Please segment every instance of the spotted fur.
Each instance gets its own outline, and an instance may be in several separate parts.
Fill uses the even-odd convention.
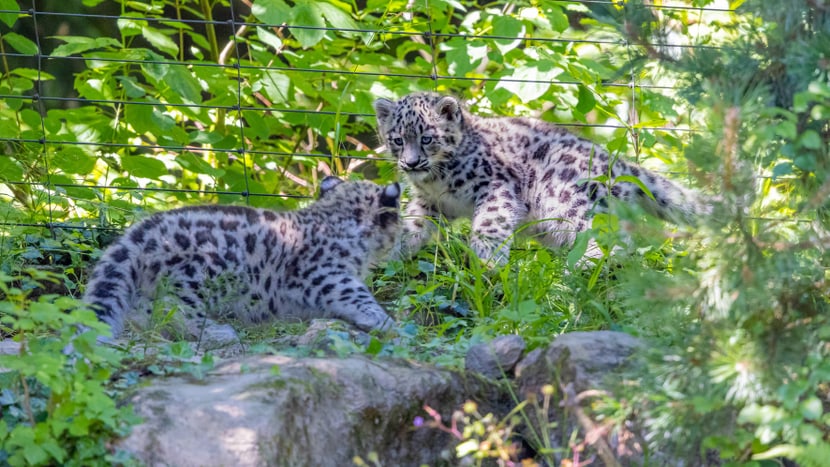
[[[437,216],[472,219],[471,247],[480,258],[503,263],[508,257],[512,234],[523,224],[528,225],[524,232],[533,235],[546,245],[556,247],[572,245],[577,233],[589,229],[594,212],[606,208],[610,196],[624,202],[635,202],[666,220],[690,221],[703,210],[693,192],[636,165],[622,160],[613,160],[603,148],[545,121],[528,118],[484,118],[468,113],[456,98],[432,93],[413,93],[396,102],[381,98],[374,103],[381,139],[410,183],[412,199],[405,208],[403,254],[416,252],[432,234]],[[624,175],[636,177],[649,189],[653,199],[636,184],[616,178]],[[592,241],[586,254],[595,257],[602,253]],[[606,175],[611,183],[601,183],[595,178]]]
[[[397,183],[382,187],[369,182],[342,182],[333,176],[322,181],[320,198],[308,207],[296,211],[282,212],[238,206],[206,206],[188,207],[157,213],[129,228],[122,237],[107,249],[93,271],[84,298],[96,311],[100,319],[110,324],[114,337],[121,333],[127,320],[145,324],[155,302],[172,294],[187,331],[195,336],[210,318],[226,318],[245,323],[329,317],[342,319],[364,330],[387,329],[393,322],[375,300],[363,280],[373,265],[382,260],[394,245],[399,232],[399,206],[400,188]]]

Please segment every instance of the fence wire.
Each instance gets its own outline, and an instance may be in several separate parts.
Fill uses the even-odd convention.
[[[4,228],[27,227],[47,228],[55,236],[55,229],[120,230],[107,224],[103,215],[81,219],[55,215],[54,208],[63,199],[73,204],[73,190],[95,190],[112,194],[99,196],[98,203],[108,209],[128,209],[108,202],[121,196],[145,198],[156,194],[204,196],[249,203],[256,198],[303,200],[308,194],[260,191],[253,183],[255,166],[273,164],[275,168],[295,160],[330,162],[364,165],[375,164],[382,160],[367,143],[363,149],[334,154],[321,151],[309,144],[310,150],[277,150],[256,145],[248,122],[255,117],[264,120],[273,115],[292,115],[305,121],[335,122],[329,126],[336,129],[341,120],[374,122],[373,113],[344,111],[326,106],[303,108],[275,104],[242,85],[257,73],[283,73],[298,81],[335,83],[342,77],[372,81],[392,78],[422,80],[436,88],[487,82],[488,77],[441,74],[437,65],[443,54],[440,45],[450,38],[488,45],[489,41],[517,41],[537,45],[588,45],[599,49],[622,48],[632,61],[641,47],[668,47],[676,49],[706,49],[718,47],[704,44],[631,43],[606,31],[594,38],[583,35],[555,37],[449,33],[433,32],[431,9],[401,25],[401,30],[320,26],[287,23],[273,24],[249,22],[250,2],[230,0],[224,19],[203,19],[103,14],[81,7],[74,12],[41,10],[35,0],[28,9],[0,10],[0,16],[16,15],[15,27],[3,35],[25,30],[36,49],[30,54],[4,48],[0,50],[1,62],[16,61],[20,66],[10,74],[30,77],[35,85],[29,93],[14,94],[8,86],[0,87],[0,97],[6,106],[21,109],[28,106],[39,120],[36,132],[14,138],[0,131],[0,143],[10,149],[33,148],[42,169],[29,180],[0,176],[0,201],[17,202],[14,189],[23,190],[35,197],[45,198],[46,218],[41,222],[0,219]],[[417,42],[433,60],[430,72],[378,71],[359,69],[334,69],[327,64],[319,66],[297,66],[281,61],[277,55],[268,65],[254,65],[245,59],[252,47],[246,33],[258,29],[269,31],[314,31],[335,36],[365,34],[383,43],[405,40]],[[238,144],[229,146],[218,144],[172,144],[159,138],[154,141],[138,138],[133,141],[82,140],[53,129],[44,117],[53,109],[74,109],[87,106],[97,111],[116,108],[116,114],[153,111],[160,108],[168,112],[222,112],[233,117],[238,133]],[[162,158],[170,154],[220,154],[241,165],[244,184],[230,190],[218,188],[154,186],[150,183],[137,183],[127,177],[105,177],[106,184],[55,172],[48,156],[59,148],[75,147],[82,152],[96,152],[100,158],[121,150],[128,154]],[[150,25],[172,25],[184,29],[215,28],[214,36],[228,39],[218,60],[192,58],[172,59],[158,54],[142,56],[82,56],[70,53],[44,53],[44,45],[66,21],[95,23],[117,32],[119,22],[143,22]],[[232,77],[234,96],[193,103],[138,97],[63,95],[52,94],[44,76],[62,76],[61,70],[78,68],[92,64],[144,68],[167,67],[198,76],[203,73]],[[580,86],[628,89],[624,114],[617,116],[618,122],[557,122],[565,127],[613,130],[627,129],[636,152],[642,132],[657,132],[681,136],[694,132],[696,128],[665,125],[643,125],[638,121],[643,91],[673,95],[679,90],[677,86],[641,80],[633,69],[619,80],[591,83],[570,79],[534,79],[499,77],[498,82],[567,87]],[[700,15],[731,13],[730,9],[663,4],[649,5],[655,10],[695,11]],[[615,1],[588,0],[562,3],[619,7],[622,3]],[[283,177],[303,179],[286,171]],[[327,47],[324,40],[315,47]],[[372,53],[368,50],[353,53]]]

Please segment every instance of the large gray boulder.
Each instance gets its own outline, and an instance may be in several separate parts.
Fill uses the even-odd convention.
[[[546,418],[561,428],[551,431],[546,443],[554,449],[564,445],[559,433],[603,433],[588,448],[599,455],[596,465],[636,465],[641,459],[636,445],[622,440],[632,439],[627,430],[599,431],[584,408],[592,396],[582,402],[577,395],[596,390],[611,390],[626,368],[630,368],[630,357],[641,344],[628,334],[601,331],[568,333],[555,339],[548,347],[536,349],[522,358],[523,342],[517,337],[504,337],[471,349],[467,362],[469,372],[446,370],[401,361],[350,357],[305,358],[285,356],[248,356],[221,365],[202,379],[175,377],[154,379],[130,399],[144,422],[118,444],[146,465],[207,466],[353,466],[353,457],[377,453],[381,466],[462,465],[453,448],[459,441],[430,424],[423,405],[433,407],[441,416],[444,423],[469,399],[477,403],[479,414],[492,413],[498,421],[526,396],[540,402],[541,390],[548,383],[557,387]],[[538,414],[531,409],[530,424],[519,429],[526,440],[539,439]],[[496,383],[481,374],[499,378],[509,374],[515,363],[514,391],[506,390],[508,382]],[[307,345],[324,345],[328,327],[321,325]]]
[[[378,452],[383,465],[410,466],[433,464],[446,456],[452,440],[438,429],[415,429],[413,421],[424,414],[423,405],[427,404],[447,417],[468,399],[477,401],[484,410],[495,409],[489,401],[505,400],[497,386],[478,377],[401,362],[374,360],[358,357],[342,358],[295,358],[284,356],[255,356],[222,365],[203,380],[175,377],[157,380],[134,395],[131,401],[144,422],[118,445],[148,465],[205,466],[350,466],[355,455],[366,457],[371,452]]]
[[[591,389],[607,389],[615,377],[622,371],[632,369],[629,360],[636,350],[642,347],[642,343],[634,337],[626,333],[610,331],[570,332],[559,336],[544,348],[538,348],[527,354],[516,366],[516,382],[522,395],[537,391],[544,385],[554,383],[558,380],[572,384],[574,391],[579,392]]]

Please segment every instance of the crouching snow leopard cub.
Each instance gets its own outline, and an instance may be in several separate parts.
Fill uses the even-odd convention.
[[[550,123],[533,118],[485,118],[468,113],[456,98],[432,93],[413,93],[396,102],[379,98],[374,104],[381,139],[411,184],[412,198],[405,208],[402,254],[415,253],[431,235],[435,223],[429,219],[441,215],[449,219],[464,217],[472,219],[471,247],[481,259],[504,263],[508,256],[512,235],[521,224],[528,223],[525,231],[551,247],[570,246],[577,233],[589,229],[594,212],[606,206],[608,195],[625,202],[635,202],[667,220],[688,221],[707,210],[693,192],[633,164],[620,160],[613,161],[605,150]],[[624,175],[637,177],[653,195],[653,200],[636,184],[616,178]],[[597,258],[602,253],[592,240],[586,255]],[[591,179],[606,175],[612,183],[606,184]]]
[[[83,299],[92,306],[101,320],[111,325],[113,337],[121,333],[127,320],[145,326],[155,302],[173,296],[179,322],[192,337],[199,336],[205,325],[215,325],[207,318],[222,318],[247,323],[256,323],[277,319],[340,318],[363,330],[388,329],[393,322],[375,300],[363,281],[371,266],[384,259],[396,242],[399,231],[399,202],[401,191],[397,183],[381,186],[368,182],[343,182],[333,176],[322,181],[319,199],[306,208],[289,212],[221,205],[188,207],[157,213],[129,228],[122,237],[107,249],[94,270]]]

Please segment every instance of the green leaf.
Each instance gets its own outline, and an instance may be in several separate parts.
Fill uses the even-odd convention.
[[[625,182],[632,183],[638,186],[650,199],[654,200],[655,198],[651,191],[649,189],[639,178],[632,175],[620,175],[615,178],[614,182],[617,183]]]
[[[175,65],[170,67],[165,77],[165,81],[170,87],[174,91],[186,101],[192,103],[201,103],[202,99],[202,89],[199,83],[189,70],[184,66]]]
[[[124,171],[135,177],[147,178],[152,179],[156,179],[168,173],[166,166],[161,161],[147,157],[141,156],[127,156],[122,158],[122,164]]]
[[[315,4],[327,22],[333,27],[341,29],[360,29],[360,27],[350,15],[350,12],[344,11],[332,4],[320,1],[321,2],[315,2]]]
[[[487,46],[484,44],[478,44],[463,38],[453,38],[448,41],[441,43],[440,46],[441,50],[445,52],[448,65],[448,70],[452,75],[459,76],[464,76],[480,64],[487,54]]]
[[[125,122],[129,124],[134,132],[139,135],[155,130],[152,123],[153,106],[140,103],[136,103],[134,104],[126,105],[124,110]]]
[[[261,27],[257,27],[257,37],[265,44],[270,46],[276,51],[281,50],[283,44],[281,39],[277,35],[270,32],[266,29]]]
[[[383,348],[383,344],[377,338],[373,336],[370,341],[365,351],[366,354],[371,355],[377,355],[381,352]]]
[[[820,399],[815,396],[809,397],[800,404],[800,412],[805,419],[810,420],[816,420],[820,418],[823,414],[823,407]]]
[[[551,5],[546,8],[545,12],[547,17],[553,29],[558,32],[564,32],[569,26],[568,16],[564,13],[560,7]]]
[[[502,88],[511,92],[520,98],[525,103],[529,103],[538,99],[550,88],[550,82],[563,71],[559,68],[553,67],[547,63],[534,63],[536,64],[516,68],[509,77],[510,81],[500,80],[496,86],[497,89]]]
[[[160,50],[175,58],[178,55],[179,49],[177,44],[165,34],[152,27],[146,26],[142,28],[142,36],[151,44]]]
[[[17,13],[0,13],[0,20],[4,23],[9,27],[13,27],[18,18],[19,14]],[[0,10],[20,11],[20,6],[16,0],[0,0]]]
[[[147,25],[147,21],[141,19],[141,17],[135,17],[137,13],[128,13],[118,19],[116,23],[120,32],[122,37],[127,38],[140,35],[142,34],[142,29]]]
[[[244,119],[247,125],[245,128],[245,133],[246,137],[253,138],[267,139],[270,135],[269,129],[262,115],[256,112],[248,112],[244,114]]]
[[[163,57],[153,52],[149,52],[146,57],[146,61],[141,64],[143,72],[158,83],[162,81],[170,69],[170,65],[163,63],[156,63],[156,61],[163,60],[165,59]]]
[[[17,51],[23,54],[34,55],[38,54],[38,48],[36,44],[27,38],[19,34],[13,32],[9,32],[3,35],[3,39],[13,48]]]
[[[516,39],[494,39],[494,43],[503,56],[504,55],[521,44],[521,40],[519,38],[523,36],[525,31],[525,26],[521,21],[509,16],[495,16],[492,21],[493,23],[493,35],[511,38],[515,37]]]
[[[146,91],[138,84],[136,79],[132,77],[128,76],[117,76],[116,78],[121,84],[127,97],[134,98],[138,98],[142,97],[146,95]]]
[[[816,161],[815,157],[811,154],[804,154],[796,157],[793,162],[800,169],[807,172],[812,172],[816,170]]]
[[[325,23],[318,3],[314,2],[306,2],[295,6],[294,11],[294,16],[291,25],[298,26],[308,26],[318,28],[325,28]],[[320,29],[289,28],[292,35],[297,38],[303,48],[309,48],[315,45],[321,41],[325,35],[325,31]]]
[[[55,79],[54,76],[44,71],[39,71],[35,69],[25,68],[16,68],[12,70],[11,69],[11,73],[21,77],[29,79],[34,80],[46,81]]]
[[[120,42],[110,37],[105,37],[93,38],[74,36],[53,36],[50,38],[61,40],[67,43],[58,46],[51,52],[50,56],[59,57],[64,57],[85,52],[91,50],[112,47],[118,49],[122,48]]]
[[[822,142],[821,138],[818,133],[814,130],[807,130],[799,137],[799,142],[801,146],[811,149],[820,149],[822,146]]]
[[[291,22],[293,17],[291,9],[283,0],[256,0],[251,8],[252,14],[261,21],[270,25],[279,25]]]
[[[65,146],[55,153],[52,159],[52,163],[54,167],[66,173],[84,175],[90,173],[94,167],[97,159],[89,156],[83,152],[81,148],[74,146]]]
[[[260,81],[253,84],[254,90],[262,90],[270,99],[273,104],[280,104],[292,101],[293,95],[290,91],[291,87],[291,82],[290,78],[280,71],[276,70],[265,70]]]
[[[23,170],[20,166],[16,164],[14,159],[7,155],[0,154],[0,180],[15,181],[19,181],[23,180]]]
[[[567,256],[567,264],[570,269],[574,269],[579,260],[585,255],[590,238],[589,232],[582,232],[577,235],[573,245]]]
[[[225,174],[225,170],[215,168],[203,159],[190,152],[186,152],[179,155],[176,159],[180,164],[183,167],[193,172],[208,175],[214,177],[220,177]]]
[[[584,115],[588,113],[593,110],[596,104],[596,100],[592,91],[585,86],[579,84],[578,89],[578,102],[575,109]]]
[[[54,439],[50,439],[40,443],[40,446],[51,455],[52,458],[56,460],[58,464],[62,464],[66,456],[66,452]]]
[[[41,121],[42,117],[40,113],[29,108],[27,108],[20,111],[20,117],[31,129],[35,129],[39,134],[41,130]]]

